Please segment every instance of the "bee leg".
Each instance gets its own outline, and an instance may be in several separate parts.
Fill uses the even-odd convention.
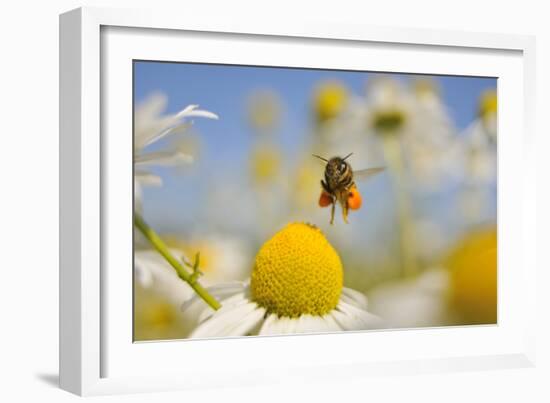
[[[349,210],[349,206],[348,206],[347,202],[342,204],[342,211],[343,219],[346,224],[350,223],[349,222],[347,218]]]
[[[324,180],[321,180],[320,182],[323,190],[328,193],[331,194],[330,190],[329,190],[328,186]]]
[[[333,202],[331,206],[331,217],[330,224],[333,225],[335,212],[335,203]]]

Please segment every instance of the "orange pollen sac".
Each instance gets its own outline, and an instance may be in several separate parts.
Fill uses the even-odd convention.
[[[360,194],[357,188],[353,187],[350,191],[350,194],[348,198],[348,204],[349,208],[353,210],[359,210],[362,204],[362,199]]]
[[[319,199],[319,206],[322,207],[326,207],[332,204],[333,202],[332,196],[325,191],[322,191],[322,192]]]

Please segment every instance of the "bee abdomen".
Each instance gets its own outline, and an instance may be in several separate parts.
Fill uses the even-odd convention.
[[[353,183],[353,177],[351,173],[351,172],[348,171],[348,173],[342,177],[340,181],[340,185],[347,188]]]

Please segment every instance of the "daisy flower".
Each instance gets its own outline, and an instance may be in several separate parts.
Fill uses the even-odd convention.
[[[384,283],[375,287],[368,293],[371,310],[377,314],[383,316],[388,326],[395,328],[406,328],[453,325],[447,302],[447,297],[449,285],[449,272],[446,268],[433,267],[419,274],[405,279]]]
[[[149,146],[170,135],[184,132],[193,124],[187,120],[193,117],[201,117],[213,119],[218,119],[217,115],[208,111],[198,109],[198,105],[190,105],[175,114],[163,114],[167,103],[167,98],[161,94],[151,95],[142,105],[137,106],[134,117],[134,155],[135,177],[135,195],[136,204],[139,208],[142,185],[162,185],[162,179],[148,170],[152,166],[170,166],[192,162],[192,156],[177,150],[145,151]]]
[[[488,91],[480,97],[478,109],[479,117],[468,126],[462,136],[463,140],[462,151],[465,157],[465,168],[463,172],[463,185],[460,203],[462,213],[469,224],[478,224],[490,219],[494,219],[494,206],[496,194],[497,166],[497,95],[495,91]]]
[[[166,237],[167,244],[171,245],[170,252],[173,256],[178,258],[187,265],[192,261],[189,257],[200,253],[200,270],[203,274],[200,281],[206,285],[246,277],[243,269],[248,263],[250,254],[246,243],[240,239],[216,235],[214,236],[196,237],[187,242],[174,238]],[[143,288],[152,288],[166,297],[179,307],[183,302],[192,297],[194,293],[187,283],[181,280],[172,266],[156,251],[152,249],[135,250],[134,261],[136,279]]]
[[[383,317],[387,326],[398,328],[457,325],[492,324],[497,322],[497,236],[496,227],[490,226],[468,233],[448,251],[448,256],[442,260],[442,265],[430,268],[415,276],[401,280],[388,282],[377,286],[370,290],[368,294],[371,311]]]
[[[150,288],[163,295],[176,305],[180,304],[182,300],[189,298],[193,295],[193,291],[186,282],[182,281],[178,276],[176,272],[162,256],[156,251],[152,249],[145,249],[134,251],[134,268],[137,282],[144,288]],[[188,261],[181,251],[177,249],[171,248],[170,251],[173,256],[182,258]]]
[[[313,99],[313,110],[316,121],[320,124],[331,120],[337,117],[346,109],[349,99],[349,94],[347,88],[341,83],[337,81],[326,81],[328,82],[323,82],[316,88]]]
[[[143,334],[155,334],[162,338],[171,338],[186,337],[195,326],[202,308],[199,304],[190,309],[184,311],[180,309],[182,303],[196,295],[188,283],[182,280],[174,269],[155,249],[143,249],[134,251],[135,289],[136,295],[139,295],[140,303],[136,305],[135,310],[136,318],[140,318],[140,339],[151,338]],[[200,251],[200,259],[201,283],[207,286],[216,282],[245,277],[244,268],[248,262],[248,252],[244,243],[237,239],[218,237],[198,240],[186,246],[174,244],[169,250],[172,255],[189,266],[192,260],[188,258]],[[151,329],[144,329],[144,323],[154,322]],[[159,318],[171,320],[161,321],[162,326],[156,326]]]
[[[134,269],[135,277],[134,292],[135,297],[134,316],[135,320],[134,325],[135,336],[136,340],[160,339],[171,339],[187,335],[196,324],[198,313],[198,309],[189,310],[183,313],[179,308],[182,301],[192,297],[194,293],[191,287],[179,278],[176,272],[156,250],[150,249],[144,249],[134,251]],[[170,253],[176,257],[183,257],[181,251],[171,248]]]
[[[480,184],[491,184],[496,180],[497,156],[497,94],[493,91],[488,91],[481,96],[479,103],[479,116],[465,131],[463,135],[465,152],[467,156],[466,182],[471,185]]]
[[[428,79],[416,79],[407,86],[389,77],[377,77],[369,84],[366,102],[368,131],[384,143],[398,143],[401,149],[402,162],[406,167],[408,179],[414,181],[414,188],[421,186],[423,191],[437,191],[459,173],[463,162],[456,129],[440,95],[436,82]],[[393,153],[385,147],[385,158],[391,159]]]
[[[190,337],[194,338],[327,332],[381,328],[381,319],[367,311],[367,299],[363,294],[343,286],[343,268],[339,256],[320,230],[313,225],[302,223],[292,223],[277,233],[261,247],[256,257],[253,270],[249,281],[227,283],[210,288],[209,292],[221,302],[222,308],[216,311],[206,308],[199,317],[200,322]]]
[[[251,127],[257,134],[265,134],[272,133],[278,126],[280,122],[282,113],[282,104],[278,94],[270,90],[260,90],[253,93],[248,100],[248,120]]]

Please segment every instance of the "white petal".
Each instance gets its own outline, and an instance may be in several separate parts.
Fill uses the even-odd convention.
[[[150,135],[148,128],[154,125],[165,108],[167,103],[167,99],[165,95],[158,93],[147,98],[147,100],[136,107],[134,120],[135,122],[135,140],[136,146],[141,147]]]
[[[240,281],[230,281],[232,282],[223,283],[213,286],[207,288],[207,291],[213,296],[217,298],[224,298],[230,295],[246,290],[247,288],[245,283]]]
[[[344,301],[340,300],[336,309],[341,312],[358,320],[362,321],[363,325],[363,329],[379,328],[383,326],[383,321],[379,317],[357,307]]]
[[[281,330],[283,322],[281,318],[274,314],[270,314],[264,322],[259,332],[260,335],[270,335],[281,334]]]
[[[137,148],[140,150],[152,144],[169,135],[175,134],[183,132],[191,127],[193,125],[190,123],[178,123],[178,118],[174,116],[166,122],[167,126],[162,130],[149,138],[142,144]]]
[[[368,305],[368,301],[366,296],[363,294],[357,291],[350,288],[346,288],[344,287],[342,291],[342,296],[346,298],[346,302],[351,303],[357,306],[358,307],[366,310]]]
[[[295,334],[299,319],[290,318],[286,317],[279,317],[274,314],[270,314],[264,322],[259,332],[260,335],[276,335],[291,334]]]
[[[279,334],[293,334],[297,332],[295,330],[297,325],[298,320],[294,318],[282,317],[284,318],[279,318]]]
[[[143,212],[143,206],[142,201],[143,195],[142,188],[139,181],[137,177],[135,177],[134,180],[134,206],[135,210],[137,213],[142,214]]]
[[[199,316],[199,322],[201,323],[205,321],[217,313],[222,313],[230,310],[238,306],[246,304],[250,302],[244,293],[240,292],[227,298],[220,301],[221,308],[216,311],[206,305],[204,310]]]
[[[363,320],[354,315],[352,315],[336,310],[332,310],[331,314],[342,330],[365,330],[365,326]]]
[[[237,333],[238,331],[242,332],[249,328],[256,326],[263,316],[264,312],[260,309],[258,309],[255,303],[249,302],[243,305],[232,306],[225,310],[220,309],[214,313],[211,318],[202,323],[194,330],[190,336],[192,338],[216,337],[231,336],[241,336],[247,333]]]
[[[209,111],[197,109],[199,105],[190,105],[185,108],[185,109],[181,111],[176,115],[178,118],[195,117],[201,117],[213,119],[218,119],[218,115]]]
[[[142,271],[147,270],[150,274],[151,280],[148,286],[152,287],[158,292],[166,297],[177,306],[191,297],[194,293],[190,286],[179,278],[176,272],[158,252],[154,250],[148,249],[146,250],[137,250],[134,255],[134,265],[138,271]],[[171,249],[169,250],[173,255],[177,256],[178,251]]]
[[[137,185],[155,186],[161,186],[162,184],[162,180],[159,176],[143,171],[136,171],[135,174],[135,178]],[[136,185],[134,191],[137,192],[141,192],[141,189],[138,189]]]
[[[207,288],[207,291],[215,298],[219,301],[227,300],[228,298],[239,294],[243,296],[247,295],[247,288],[244,282],[239,282],[235,281],[233,282],[223,283],[218,285]],[[191,298],[183,303],[180,310],[184,311],[190,308],[194,304],[202,299],[195,293]],[[214,311],[210,309],[210,313],[211,315]]]
[[[193,163],[193,157],[185,153],[178,151],[159,151],[157,152],[152,152],[143,154],[136,156],[134,161],[135,165],[140,167],[145,166],[155,165],[166,166],[171,166],[180,164]]]
[[[325,332],[340,329],[330,329],[328,324],[323,317],[319,316],[307,315],[301,315],[298,319],[295,328],[295,333],[314,333]]]
[[[263,320],[265,313],[265,308],[258,307],[246,316],[240,323],[236,323],[235,326],[224,336],[244,336],[249,334],[255,329],[259,327],[259,325]]]
[[[148,288],[152,285],[153,281],[153,275],[145,263],[135,258],[134,266],[136,277],[137,279],[144,288]]]
[[[322,318],[326,324],[327,331],[331,332],[344,330],[330,313],[325,315]]]
[[[264,321],[261,328],[258,333],[260,335],[269,335],[274,334],[272,330],[273,330],[274,326],[276,327],[277,325],[278,319],[277,315],[273,314],[269,314],[265,320]]]

